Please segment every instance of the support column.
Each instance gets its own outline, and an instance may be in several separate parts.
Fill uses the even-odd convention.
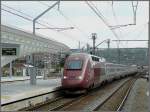
[[[26,68],[23,68],[22,72],[23,70],[23,77],[27,76],[26,75]]]
[[[35,22],[42,16],[47,12],[52,9],[55,5],[58,5],[59,6],[60,1],[58,1],[55,3],[43,12],[35,18],[33,20],[33,33],[35,36]]]
[[[33,55],[29,55],[27,59],[28,68],[28,72],[30,77],[30,84],[32,85],[36,85],[36,69],[33,65],[32,67],[33,63]]]
[[[93,55],[95,55],[95,49],[96,47],[95,46],[97,35],[96,33],[92,33],[93,46]]]
[[[12,62],[10,62],[9,73],[9,77],[12,77]]]
[[[109,62],[110,60],[110,53],[109,55],[110,49],[110,39],[107,40],[108,47],[107,52],[108,50],[108,55],[107,58]]]
[[[47,64],[48,63],[44,62],[44,75],[43,79],[46,80],[47,78]]]
[[[149,78],[150,80],[150,31],[149,33],[150,25],[148,21],[148,38],[149,36],[148,41],[148,52],[149,50],[148,55],[148,66]],[[149,1],[149,5],[150,7],[150,3]],[[150,82],[149,85],[150,87]],[[149,99],[150,101],[150,98]],[[150,110],[150,107],[149,108]]]
[[[30,72],[30,84],[32,85],[36,85],[36,71],[35,67],[30,67],[29,72],[30,70],[29,74]]]

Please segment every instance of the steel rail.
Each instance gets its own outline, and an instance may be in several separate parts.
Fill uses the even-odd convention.
[[[53,108],[47,111],[56,111],[67,106],[72,104],[74,102],[78,101],[83,98],[87,96],[88,95],[81,95],[83,96],[79,96],[79,97],[65,103]]]
[[[118,91],[126,84],[130,81],[133,81],[133,79],[130,79],[126,81],[114,91],[105,99],[96,107],[92,110],[95,111],[96,111],[108,101],[114,94]]]
[[[129,87],[127,92],[126,93],[125,97],[124,98],[117,109],[117,112],[120,111],[121,111],[121,110],[124,105],[125,101],[126,101],[129,94],[134,84],[134,83],[133,81],[130,87]]]
[[[73,99],[71,99],[68,101],[64,102],[58,105],[53,108],[49,108],[48,111],[57,111],[63,109],[65,109],[71,106],[75,103],[79,102],[83,99],[84,99],[90,95],[91,94],[86,94],[82,95]],[[111,95],[108,96],[108,97],[104,99],[105,100],[100,103],[102,104],[98,104],[98,107],[97,105],[95,109],[95,107],[91,110],[96,110],[100,107],[99,106],[103,104],[112,96],[121,88],[128,82],[133,80],[133,78],[131,79],[129,79],[124,82],[118,87],[116,87],[118,88],[114,90]],[[43,103],[41,103],[41,104],[34,107],[30,109],[27,110],[35,110],[41,107],[42,106],[43,106],[55,103],[56,101],[56,103],[60,100],[60,101],[63,100],[63,98],[64,98],[64,101],[65,101],[65,98],[63,96],[62,98],[60,98],[59,100],[59,98],[55,100],[55,99],[51,101]],[[95,92],[93,91],[89,92],[91,93]]]
[[[62,99],[64,97],[57,97],[53,99],[52,99],[47,100],[49,101],[43,102],[34,106],[23,109],[18,110],[21,111],[23,110],[24,111],[30,111],[35,110],[41,107],[42,106],[53,103],[57,101]]]
[[[91,94],[86,94],[88,95],[83,95],[77,98],[67,102],[63,104],[53,108],[47,111],[59,111],[61,109],[65,109],[72,105],[73,105],[73,103],[79,102],[83,99],[84,99],[90,95]],[[129,79],[126,81],[118,87],[115,91],[115,92],[114,91],[111,95],[114,93],[115,93],[123,86],[125,85],[123,84],[125,84],[132,79]],[[104,102],[103,102],[101,103],[106,103]],[[97,106],[96,108],[98,108]],[[92,90],[92,92],[93,92],[93,91]],[[110,95],[110,97],[111,97],[111,96]],[[106,102],[106,99],[105,100]],[[95,110],[95,109],[94,108],[94,110]]]

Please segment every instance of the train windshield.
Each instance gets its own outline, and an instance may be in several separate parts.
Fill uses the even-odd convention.
[[[75,70],[80,69],[82,69],[82,63],[84,63],[80,60],[70,60],[67,64],[67,69]]]

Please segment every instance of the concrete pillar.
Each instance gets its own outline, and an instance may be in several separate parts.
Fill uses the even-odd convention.
[[[30,84],[32,85],[36,85],[36,68],[32,66],[33,64],[33,58],[34,58],[32,54],[27,57],[28,70],[30,77]]]
[[[148,35],[149,36],[148,41],[148,51],[149,49],[148,56],[148,67],[149,77],[150,79],[150,32],[148,29]],[[150,25],[148,21],[148,28],[149,29],[150,29]],[[149,4],[150,6],[150,1]],[[150,82],[149,85],[150,87]],[[150,101],[150,98],[149,99]],[[149,108],[150,110],[150,107]]]
[[[36,85],[36,71],[35,67],[31,67],[29,68],[30,78],[30,84],[32,85]]]
[[[26,76],[26,68],[23,68],[23,76]]]
[[[45,67],[44,70],[44,75],[43,79],[46,80],[47,78],[47,71]]]
[[[9,76],[12,77],[12,62],[10,62],[9,72]]]

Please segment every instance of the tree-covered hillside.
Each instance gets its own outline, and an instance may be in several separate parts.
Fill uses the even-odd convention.
[[[148,60],[147,53],[148,49],[146,48],[121,48],[119,49],[115,48],[111,48],[109,49],[100,49],[96,50],[96,55],[99,56],[104,57],[108,62],[117,63],[125,64],[136,65],[146,65],[148,64]],[[71,51],[76,52],[80,51],[76,49],[75,51],[75,49]],[[82,51],[85,52],[86,52],[86,50]]]

